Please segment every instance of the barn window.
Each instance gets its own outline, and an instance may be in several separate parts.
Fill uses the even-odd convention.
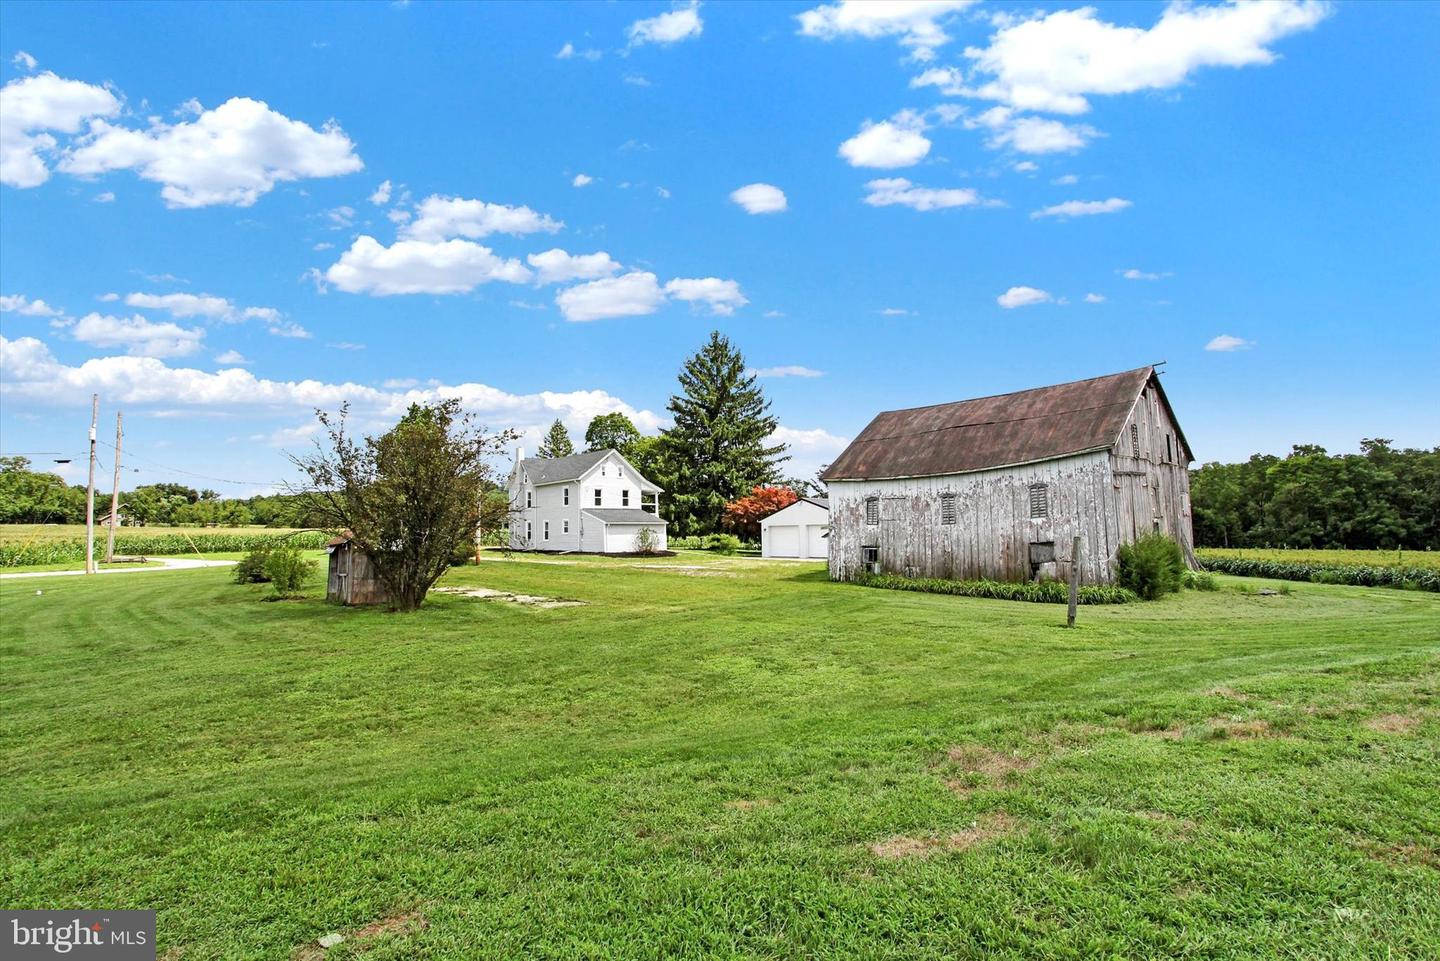
[[[865,521],[867,525],[878,525],[880,517],[879,502],[879,498],[875,496],[865,498]]]
[[[526,493],[526,508],[533,508],[533,491],[527,490]]]
[[[593,488],[593,498],[594,506],[598,507],[602,506],[602,488]]]
[[[1141,455],[1138,424],[1132,423],[1130,426],[1130,435],[1132,451],[1132,456],[1138,459]]]
[[[862,549],[862,565],[866,571],[878,573],[879,555],[879,548],[876,546],[864,546]]]
[[[1035,519],[1049,517],[1048,488],[1046,484],[1031,484],[1029,489],[1030,518]]]
[[[630,491],[627,489],[622,489],[621,494],[621,507],[630,507]]]
[[[956,494],[947,492],[941,495],[941,523],[944,525],[954,525],[957,519],[956,504]]]
[[[1172,435],[1168,433],[1166,435],[1166,463],[1173,462],[1174,458],[1172,442]]]
[[[563,506],[569,506],[570,502],[570,492],[568,486],[562,488]]]
[[[550,522],[547,520],[543,522],[542,531],[543,539],[547,541],[550,539]]]

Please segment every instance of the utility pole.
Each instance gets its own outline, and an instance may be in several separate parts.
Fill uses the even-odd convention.
[[[114,479],[112,487],[112,492],[105,563],[113,563],[115,538],[115,531],[118,513],[118,491],[121,473],[121,451],[123,434],[122,427],[122,413],[117,411],[116,428],[116,436],[114,452]]]
[[[89,431],[89,466],[86,507],[86,545],[85,568],[86,575],[96,573],[94,557],[94,495],[98,410],[98,393],[92,396],[92,420]]]
[[[1081,537],[1077,534],[1073,539],[1070,563],[1067,620],[1067,627],[1073,628],[1075,624],[1077,606],[1081,556]]]

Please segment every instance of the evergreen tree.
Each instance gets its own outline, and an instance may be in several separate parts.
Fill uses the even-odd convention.
[[[687,360],[678,377],[683,393],[671,397],[668,406],[674,425],[663,433],[664,462],[668,470],[668,518],[672,535],[683,536],[719,532],[726,504],[751,492],[756,486],[773,484],[778,478],[778,465],[785,460],[785,445],[766,445],[778,422],[754,375],[747,375],[743,355],[716,331],[704,348]]]
[[[575,450],[564,424],[557,418],[550,427],[537,453],[539,458],[555,458],[573,455]]]
[[[625,414],[618,412],[596,415],[588,425],[585,435],[586,450],[591,451],[616,450],[628,458],[630,450],[641,437],[640,432]]]

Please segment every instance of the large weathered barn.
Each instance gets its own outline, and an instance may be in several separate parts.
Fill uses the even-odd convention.
[[[879,414],[824,473],[830,500],[829,568],[833,579],[847,580],[866,570],[958,579],[1030,580],[1040,574],[1068,579],[1073,535],[1082,537],[1080,578],[1086,583],[1111,582],[1118,547],[1154,530],[1175,538],[1194,563],[1187,465],[1194,459],[1153,366],[1117,374],[996,396]]]

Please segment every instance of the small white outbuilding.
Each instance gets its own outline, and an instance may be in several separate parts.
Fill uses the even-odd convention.
[[[762,556],[766,558],[791,558],[825,560],[828,556],[829,499],[805,497],[761,520],[761,536]]]

